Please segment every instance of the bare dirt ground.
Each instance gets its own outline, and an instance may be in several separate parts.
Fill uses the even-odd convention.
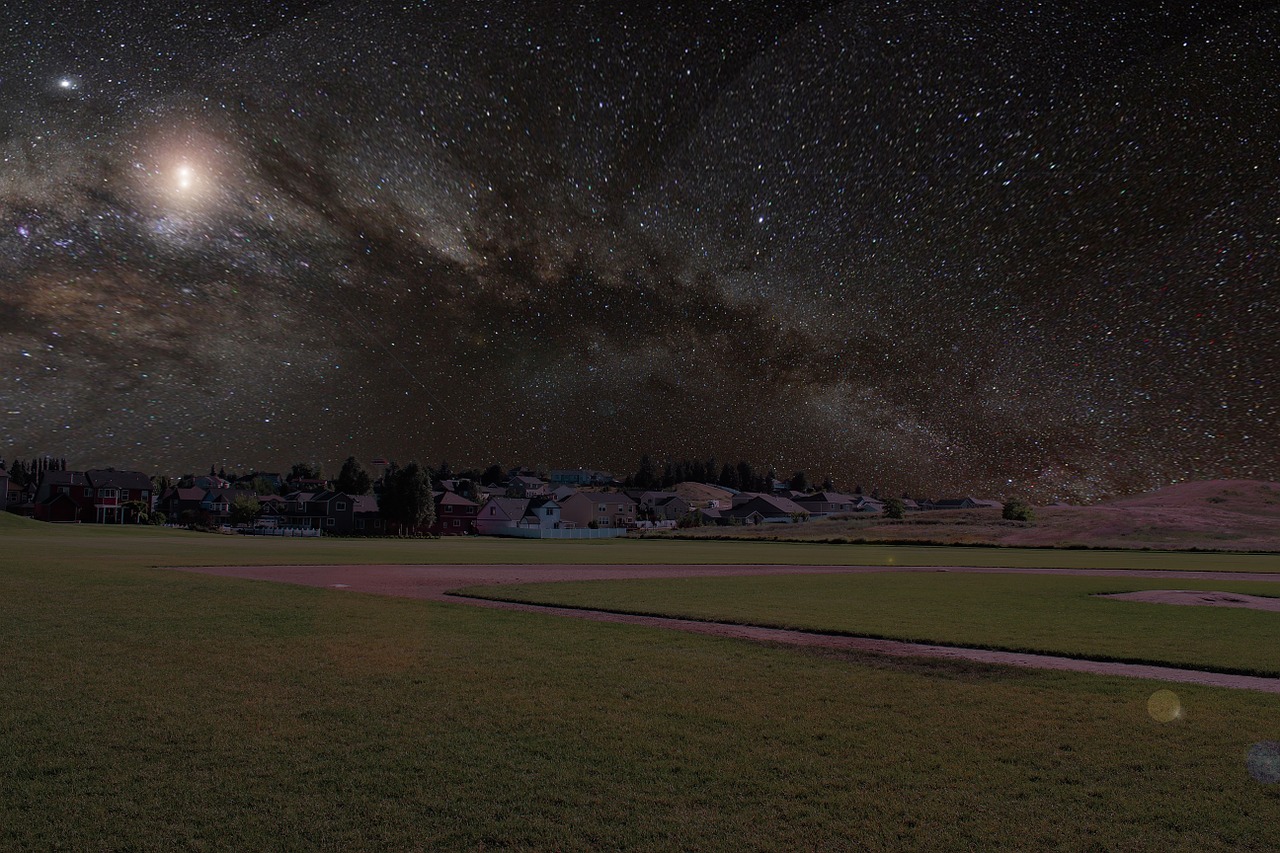
[[[608,579],[779,574],[811,574],[901,571],[1056,574],[1116,577],[1164,577],[1244,580],[1280,583],[1279,574],[1105,570],[867,567],[829,566],[675,566],[444,565],[428,566],[385,565],[349,566],[271,566],[183,567],[178,570],[231,577],[271,581],[553,615],[598,621],[648,626],[732,638],[912,658],[934,658],[1039,669],[1062,670],[1280,693],[1280,679],[1215,673],[1167,667],[1084,660],[1050,655],[1018,653],[842,636],[693,620],[620,614],[604,611],[497,602],[447,594],[450,590],[468,586]]]
[[[1202,606],[1233,607],[1280,612],[1280,598],[1274,598],[1227,592],[1192,590],[1146,590],[1126,593],[1108,594],[1100,597],[1159,604]]]

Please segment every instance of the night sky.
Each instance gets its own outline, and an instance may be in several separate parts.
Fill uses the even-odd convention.
[[[719,2],[659,5],[618,2],[257,3],[105,2],[5,3],[0,24],[0,456],[56,454],[78,467],[105,464],[173,474],[217,465],[278,470],[299,459],[390,458],[634,470],[639,454],[752,462],[893,490],[1093,498],[1197,477],[1280,477],[1280,304],[1280,11],[1269,3]]]

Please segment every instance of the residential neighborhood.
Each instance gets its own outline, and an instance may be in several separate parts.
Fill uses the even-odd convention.
[[[809,489],[802,471],[788,481],[756,475],[747,463],[721,468],[724,481],[740,477],[757,489],[705,482],[714,462],[693,466],[705,479],[675,481],[685,463],[670,463],[660,476],[646,457],[637,473],[620,479],[605,471],[584,468],[541,471],[523,467],[464,472],[455,476],[447,463],[419,474],[423,485],[421,504],[408,517],[390,507],[401,488],[392,485],[404,470],[384,459],[374,460],[383,470],[370,472],[352,456],[336,479],[324,478],[317,464],[295,465],[291,472],[252,472],[239,476],[216,470],[174,478],[111,468],[68,470],[65,460],[0,461],[0,488],[5,510],[51,523],[108,524],[159,524],[260,535],[419,536],[500,536],[524,538],[605,538],[655,530],[722,525],[788,524],[823,518],[881,514],[903,512],[1002,507],[1000,501],[963,496],[934,499],[865,495],[859,486],[849,495],[831,488]]]

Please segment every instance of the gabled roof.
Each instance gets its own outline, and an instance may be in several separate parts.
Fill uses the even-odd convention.
[[[152,488],[151,480],[147,475],[140,472],[128,471],[117,471],[108,469],[86,471],[85,475],[89,482],[96,488],[108,488],[148,490]]]
[[[725,512],[726,516],[748,516],[754,512],[758,512],[765,517],[776,517],[800,514],[808,515],[810,511],[796,503],[788,498],[765,495],[761,494]]]
[[[450,505],[469,506],[474,507],[479,506],[477,503],[451,491],[446,491],[436,496],[435,500],[440,505]]]
[[[552,497],[546,496],[530,499],[527,511],[532,511],[545,508],[549,505],[559,509],[561,504]]]
[[[484,517],[492,517],[501,516],[511,520],[522,518],[530,502],[529,499],[496,497],[489,500],[485,505]],[[490,513],[491,509],[496,511]]]
[[[851,504],[855,503],[857,499],[851,496],[833,492],[819,492],[814,494],[800,497],[792,498],[797,504],[813,503],[846,503]]]

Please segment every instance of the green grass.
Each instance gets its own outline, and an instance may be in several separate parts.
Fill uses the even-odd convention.
[[[1280,584],[1266,582],[945,573],[928,572],[697,578],[645,579],[472,587],[465,594],[523,602],[678,617],[1005,650],[1039,652],[1102,660],[1161,664],[1225,672],[1280,676],[1280,613],[1234,608],[1160,605],[1100,598],[1096,594],[1151,589],[1201,589],[1280,596]]]
[[[474,564],[702,564],[750,564],[952,566],[1107,568],[1258,572],[1280,572],[1280,555],[1196,552],[1068,550],[886,545],[849,545],[647,539],[560,541],[517,540],[488,537],[461,537],[430,540],[363,539],[277,539],[197,533],[182,530],[88,525],[50,526],[0,512],[0,542],[11,551],[39,551],[56,541],[60,559],[77,557],[111,560],[118,551],[128,564],[165,565],[397,563]]]
[[[1252,742],[1277,739],[1280,700],[1270,695],[1175,686],[1187,714],[1178,723],[1156,724],[1145,707],[1159,683],[817,653],[639,628],[149,569],[155,562],[346,562],[362,548],[372,561],[461,562],[472,543],[269,543],[154,531],[70,530],[5,522],[0,529],[0,850],[435,850],[439,849],[872,850],[1263,850],[1280,848],[1280,787],[1250,780],[1244,758]],[[635,558],[628,547],[583,550]]]

